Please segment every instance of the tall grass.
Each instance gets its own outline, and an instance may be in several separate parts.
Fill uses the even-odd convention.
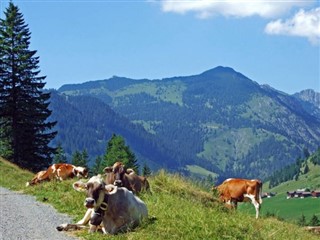
[[[274,218],[263,218],[256,220],[253,215],[249,215],[238,211],[231,211],[226,209],[218,203],[213,194],[202,190],[197,186],[191,182],[177,175],[168,174],[164,171],[160,171],[149,179],[152,191],[152,194],[144,193],[139,196],[147,205],[149,212],[149,219],[144,221],[142,225],[128,233],[121,234],[111,237],[114,239],[137,239],[141,240],[186,239],[267,239],[319,239],[319,236],[310,233],[295,225],[279,221]],[[69,214],[76,221],[81,219],[86,210],[83,203],[85,197],[83,193],[76,192],[72,188],[72,183],[76,180],[70,180],[62,182],[50,182],[44,183],[31,187],[25,187],[26,178],[34,176],[28,172],[21,173],[20,169],[16,168],[10,172],[15,176],[1,178],[0,184],[3,186],[14,186],[13,190],[21,190],[29,194],[35,195],[39,201],[44,201],[54,206],[58,211]],[[99,233],[89,234],[85,230],[74,233],[83,239],[94,240],[106,239],[106,237]],[[5,163],[0,160],[1,166],[0,173],[2,177],[4,173],[3,168],[7,170],[13,166],[2,167],[8,163]],[[14,185],[5,181],[15,181]]]

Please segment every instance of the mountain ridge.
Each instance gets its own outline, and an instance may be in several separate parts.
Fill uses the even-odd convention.
[[[316,149],[320,141],[320,118],[312,103],[303,101],[299,98],[259,84],[231,68],[219,66],[197,75],[167,78],[159,80],[150,80],[142,79],[138,80],[120,77],[115,77],[105,80],[87,82],[82,85],[65,85],[58,89],[59,93],[71,96],[90,96],[101,100],[114,111],[128,119],[132,123],[141,126],[154,137],[156,141],[161,141],[170,151],[175,152],[175,157],[179,156],[178,164],[173,164],[180,168],[187,165],[198,165],[210,171],[219,172],[221,176],[226,175],[253,177],[256,167],[261,177],[267,177],[272,172],[292,162],[302,152],[303,148]]]

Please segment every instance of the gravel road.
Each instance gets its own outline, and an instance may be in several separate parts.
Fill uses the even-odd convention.
[[[78,239],[68,235],[64,232],[58,232],[55,227],[63,223],[71,223],[72,221],[68,216],[58,213],[52,206],[36,201],[34,197],[16,192],[12,192],[7,189],[0,187],[0,240],[73,240]]]

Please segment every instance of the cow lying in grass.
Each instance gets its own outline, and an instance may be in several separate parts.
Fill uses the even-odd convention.
[[[145,191],[151,193],[149,183],[146,177],[137,175],[133,169],[127,169],[123,163],[121,162],[116,162],[111,168],[111,166],[104,168],[104,172],[108,175],[109,174],[113,174],[113,177],[115,180],[113,184],[117,186],[121,186],[125,187],[129,190],[136,194],[140,192]]]
[[[147,218],[148,212],[146,205],[143,201],[126,188],[122,187],[118,187],[110,184],[106,185],[100,175],[92,177],[86,184],[80,181],[73,183],[73,188],[78,191],[83,191],[87,193],[84,205],[91,210],[86,213],[83,219],[76,224],[63,224],[57,227],[58,231],[84,228],[90,219],[90,230],[91,232],[96,230],[97,226],[101,225],[103,233],[116,234],[119,232],[125,232],[137,226],[141,223],[142,219]]]
[[[49,181],[55,179],[62,181],[67,179],[70,178],[76,177],[83,178],[87,178],[88,176],[88,170],[84,167],[75,166],[71,164],[63,163],[59,163],[61,164],[54,164],[48,167],[49,168],[45,171],[41,171],[36,174],[32,180],[26,183],[26,186],[34,185],[43,181]]]

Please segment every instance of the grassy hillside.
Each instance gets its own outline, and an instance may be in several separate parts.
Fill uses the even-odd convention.
[[[141,197],[146,203],[148,207],[150,216],[155,216],[157,220],[151,221],[145,221],[143,225],[131,232],[114,236],[113,239],[138,239],[142,240],[147,239],[219,239],[303,239],[308,238],[309,240],[318,239],[317,235],[307,232],[303,229],[295,225],[279,221],[274,218],[263,218],[256,220],[253,215],[237,212],[227,210],[220,205],[212,194],[204,191],[188,181],[176,175],[171,175],[161,170],[157,174],[150,178],[150,182],[153,194],[152,195],[142,194]],[[35,195],[39,201],[45,200],[47,203],[52,205],[61,212],[66,213],[73,217],[75,221],[79,220],[83,215],[86,209],[83,207],[84,194],[74,191],[71,185],[75,180],[70,180],[62,182],[51,182],[45,183],[32,187],[25,187],[25,182],[33,176],[31,172],[24,171],[0,158],[0,185],[11,189],[24,191],[25,193]],[[85,230],[75,233],[84,239],[93,239],[98,240],[107,238],[98,233],[92,234],[88,234]]]
[[[297,189],[306,188],[316,189],[320,189],[320,165],[315,165],[308,160],[307,163],[309,167],[309,172],[306,174],[300,174],[299,177],[298,181],[293,180],[282,183],[279,185],[275,187],[270,189],[268,188],[268,191],[276,192],[281,193],[285,193],[288,191],[293,191]],[[299,172],[303,172],[303,169],[305,165],[304,163],[302,167]],[[265,183],[265,188],[269,186]]]

